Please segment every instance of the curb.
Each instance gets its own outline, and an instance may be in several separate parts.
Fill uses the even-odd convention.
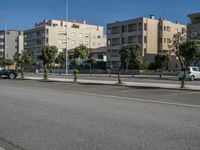
[[[21,79],[19,78],[15,80],[33,80],[43,82],[56,82],[71,83],[77,84],[88,85],[100,85],[115,86],[120,86],[132,88],[139,88],[154,89],[162,89],[173,90],[188,91],[200,91],[200,90],[196,89],[192,89],[185,87],[187,88],[176,88],[170,87],[172,88],[168,87],[153,86],[133,85],[128,85],[121,83],[123,84],[118,84],[116,81],[116,84],[108,83],[86,83],[78,81],[77,82],[71,81],[63,81],[55,80],[51,78],[50,80],[36,79],[26,79],[26,77],[23,79]]]

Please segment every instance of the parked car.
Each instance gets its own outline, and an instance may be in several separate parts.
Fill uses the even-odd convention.
[[[16,70],[7,70],[3,68],[0,68],[0,77],[5,77],[10,79],[14,79],[17,78],[17,74],[18,75]]]
[[[179,73],[179,79],[180,81],[183,77],[183,76],[186,69],[186,75],[186,79],[188,79],[192,81],[198,79],[200,79],[200,67],[192,66],[190,67],[189,68],[188,66],[187,71],[186,68],[182,68]]]

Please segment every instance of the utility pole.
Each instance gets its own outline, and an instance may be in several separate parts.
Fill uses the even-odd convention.
[[[66,16],[65,15],[66,23],[66,27],[65,25],[66,29],[66,75],[68,75],[68,36],[67,29],[68,31],[67,27],[68,29],[67,25],[68,15],[68,0],[65,0],[65,4],[66,8],[65,6]]]
[[[7,21],[5,21],[5,30],[4,39],[5,39],[4,44],[5,48],[4,46],[4,59],[6,59],[7,55]]]

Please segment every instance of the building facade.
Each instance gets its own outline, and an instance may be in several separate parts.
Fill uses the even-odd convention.
[[[190,23],[188,25],[188,29],[187,27],[188,31],[188,37],[190,38],[191,36],[191,38],[196,36],[199,35],[200,35],[200,12],[198,13],[189,14],[188,16],[190,19]]]
[[[118,21],[107,25],[107,36],[108,58],[108,65],[112,65],[114,69],[115,68],[118,68],[120,64],[120,58],[119,51],[124,45],[136,43],[136,44],[140,45],[140,52],[144,59],[151,62],[154,61],[154,56],[160,52],[165,52],[169,51],[169,47],[168,46],[174,34],[178,33],[176,32],[181,32],[186,30],[186,26],[178,23],[178,22],[174,23],[163,18],[157,19],[152,15],[149,18],[141,17],[133,19],[122,21]]]
[[[106,39],[104,35],[104,30],[103,26],[91,25],[86,23],[86,21],[80,22],[61,20],[44,20],[43,22],[37,23],[35,24],[34,28],[27,30],[24,31],[24,44],[25,50],[33,52],[35,56],[40,56],[42,50],[45,45],[55,46],[58,48],[59,52],[66,52],[66,48],[69,51],[80,45],[84,45],[88,47],[89,48],[96,48],[106,46]]]
[[[1,30],[0,33],[0,58],[9,59],[13,59],[13,57],[17,51],[19,53],[24,49],[23,44],[24,46],[23,37],[23,32],[18,30]]]

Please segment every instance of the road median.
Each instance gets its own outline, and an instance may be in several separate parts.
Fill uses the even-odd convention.
[[[180,84],[176,84],[160,83],[155,83],[137,82],[123,82],[122,84],[118,84],[117,81],[113,81],[99,80],[94,80],[80,79],[76,81],[78,82],[74,82],[73,79],[69,79],[65,78],[66,79],[60,78],[50,78],[47,80],[43,80],[43,78],[41,77],[37,77],[27,76],[23,79],[32,80],[36,80],[48,82],[62,82],[75,83],[84,84],[105,85],[122,86],[132,87],[139,88],[153,88],[164,89],[181,90],[198,91],[200,91],[200,86],[198,85],[186,85],[186,87],[184,88],[180,88]]]

